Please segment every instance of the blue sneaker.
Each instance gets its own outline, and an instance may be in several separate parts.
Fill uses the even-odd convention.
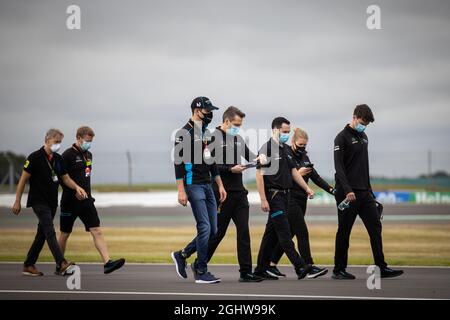
[[[219,278],[217,278],[209,272],[207,272],[200,274],[201,273],[197,273],[197,278],[195,281],[196,283],[203,284],[209,284],[218,283],[222,280]]]
[[[186,267],[187,267],[186,260],[186,259],[182,256],[181,251],[177,251],[171,253],[172,260],[174,261],[176,269],[177,274],[182,278],[185,279],[187,278]]]

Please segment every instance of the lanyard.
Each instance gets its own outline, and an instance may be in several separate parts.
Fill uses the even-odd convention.
[[[54,161],[52,161],[52,165],[50,162],[46,153],[44,155],[47,163],[53,175],[54,173],[54,169],[53,165]]]
[[[85,161],[86,166],[89,166],[91,164],[89,160],[84,154],[83,152],[76,147],[74,146],[71,147],[74,149],[81,154],[81,155]]]

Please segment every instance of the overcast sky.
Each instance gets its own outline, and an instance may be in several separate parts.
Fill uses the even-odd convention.
[[[173,168],[170,163],[171,133],[189,118],[191,99],[203,94],[222,110],[215,114],[214,127],[226,106],[235,105],[247,113],[245,128],[268,128],[274,116],[283,115],[310,133],[310,151],[323,176],[333,176],[332,155],[333,139],[349,120],[355,104],[366,103],[373,108],[376,120],[368,129],[373,174],[393,176],[415,175],[426,171],[426,149],[433,150],[433,168],[450,170],[450,1],[442,1],[210,1],[0,1],[0,149],[27,154],[41,146],[46,129],[57,126],[66,133],[64,147],[69,146],[78,125],[89,124],[97,133],[92,150],[96,158],[94,180],[98,182],[123,182],[126,178],[124,150],[131,150],[135,163],[135,182],[173,182]],[[67,30],[66,25],[66,9],[71,3],[81,6],[81,30]],[[376,3],[381,7],[381,30],[367,30],[367,6]]]

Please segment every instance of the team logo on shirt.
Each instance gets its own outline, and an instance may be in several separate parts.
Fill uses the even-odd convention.
[[[24,165],[24,168],[28,168],[28,167],[30,163],[29,159],[28,161],[27,159]]]
[[[340,150],[340,146],[338,145],[334,147],[334,151],[339,151]]]

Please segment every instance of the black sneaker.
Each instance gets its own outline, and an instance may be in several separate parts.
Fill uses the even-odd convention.
[[[321,268],[313,265],[310,272],[307,274],[307,278],[314,279],[316,278],[324,275],[327,274],[328,270],[329,269],[323,268]]]
[[[259,277],[263,279],[264,280],[278,280],[279,278],[275,276],[273,276],[266,271],[262,272],[255,272],[254,275]]]
[[[104,265],[104,274],[108,274],[111,273],[116,270],[121,268],[125,263],[125,259],[123,258],[116,260],[110,260],[105,264]]]
[[[391,278],[399,276],[403,274],[405,272],[402,270],[396,270],[386,267],[380,269],[381,277],[382,278]]]
[[[241,273],[239,280],[239,282],[260,282],[264,280],[263,278],[259,276],[249,272],[247,273]]]
[[[182,257],[181,251],[177,251],[171,253],[172,260],[174,261],[176,269],[177,274],[182,278],[185,279],[187,278],[186,267],[187,267],[186,260],[183,256]]]
[[[219,278],[217,278],[209,272],[205,272],[201,274],[199,273],[197,273],[197,278],[195,281],[196,283],[201,284],[211,284],[218,283],[222,280]]]
[[[311,264],[307,264],[306,266],[296,270],[296,274],[297,274],[299,280],[300,280],[306,277],[308,273],[310,273],[312,269],[312,265]]]
[[[266,270],[271,276],[280,277],[286,277],[286,275],[280,272],[278,268],[275,266],[271,266]]]
[[[333,273],[332,278],[338,280],[352,280],[357,278],[353,275],[349,273],[344,269],[344,270],[337,271],[333,271]]]

